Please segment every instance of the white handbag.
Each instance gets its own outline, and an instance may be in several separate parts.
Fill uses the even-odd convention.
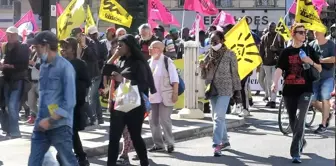
[[[116,96],[114,108],[115,110],[127,113],[128,112],[140,106],[141,104],[141,99],[138,87],[137,85],[131,85],[130,81],[128,80],[124,80],[124,82],[120,83],[115,93],[116,93]]]

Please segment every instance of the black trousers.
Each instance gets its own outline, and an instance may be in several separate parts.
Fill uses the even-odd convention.
[[[108,157],[107,166],[116,166],[116,162],[118,157],[119,151],[119,142],[123,131],[126,125],[127,125],[133,145],[138,156],[140,160],[141,166],[147,166],[149,165],[146,146],[144,141],[141,135],[142,125],[144,120],[145,107],[143,103],[142,105],[132,110],[127,113],[122,112],[113,110],[111,110],[110,117],[110,134],[108,150]]]
[[[289,121],[291,129],[293,133],[292,141],[290,151],[291,156],[294,157],[299,157],[300,155],[300,150],[303,145],[303,142],[305,142],[304,136],[305,126],[305,121],[307,112],[310,105],[312,93],[303,93],[302,95],[298,96],[284,96],[285,107],[286,107],[289,117]],[[297,117],[297,109],[299,109],[299,114]]]
[[[241,88],[242,86],[241,93],[241,99],[243,107],[245,110],[249,111],[249,105],[248,90],[249,82],[248,83],[249,79],[249,76],[246,76],[245,78],[241,80]]]

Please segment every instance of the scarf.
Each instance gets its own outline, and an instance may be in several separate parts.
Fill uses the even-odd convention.
[[[210,49],[207,56],[209,58],[205,58],[204,65],[205,63],[205,68],[208,70],[212,69],[216,66],[217,66],[220,61],[221,57],[222,56],[224,55],[227,49],[226,46],[223,45],[218,51],[214,51],[213,49]]]

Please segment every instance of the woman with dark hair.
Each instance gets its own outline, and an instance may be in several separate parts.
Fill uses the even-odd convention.
[[[154,82],[151,72],[150,68],[141,51],[140,52],[140,47],[136,40],[134,36],[130,35],[124,35],[118,39],[118,46],[116,50],[115,56],[120,56],[119,60],[116,66],[117,71],[112,71],[112,79],[116,82],[116,86],[125,78],[131,81],[131,85],[137,85],[140,93],[143,93],[148,96],[149,89],[152,94],[156,93]],[[117,111],[112,107],[110,107],[111,114],[110,121],[110,134],[108,154],[108,166],[115,166],[118,157],[119,147],[119,142],[123,131],[126,124],[133,142],[135,150],[140,160],[141,166],[148,166],[149,164],[147,154],[146,146],[141,136],[142,125],[144,120],[144,115],[146,111],[144,100],[142,97],[140,106],[126,113],[125,112]]]
[[[213,140],[214,156],[220,156],[222,150],[230,149],[230,144],[228,139],[225,118],[230,99],[234,92],[235,91],[241,90],[240,79],[239,80],[237,59],[235,53],[230,50],[224,45],[221,43],[224,43],[224,34],[218,31],[214,31],[211,36],[211,48],[205,58],[200,64],[202,78],[205,79],[206,83],[210,89],[207,93],[210,100],[210,104],[212,112],[212,118],[214,122],[213,136]]]

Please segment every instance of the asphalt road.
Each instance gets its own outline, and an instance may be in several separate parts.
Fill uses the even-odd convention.
[[[257,102],[255,105],[256,108],[252,109],[252,116],[247,118],[247,124],[242,127],[233,130],[229,132],[230,141],[232,148],[232,150],[224,152],[222,157],[213,157],[213,152],[211,147],[212,141],[211,137],[204,137],[182,142],[176,143],[176,151],[171,155],[164,153],[148,153],[151,162],[151,166],[272,166],[290,166],[292,165],[289,151],[291,139],[291,135],[285,136],[278,131],[277,116],[277,109],[264,109],[264,102]],[[312,128],[306,130],[306,138],[308,143],[302,156],[303,166],[335,166],[335,118],[333,118],[328,131],[322,135],[317,135],[313,133],[313,131],[321,121],[321,114],[318,113]],[[92,158],[90,160],[92,166],[99,166],[106,165],[106,157]],[[139,163],[133,160],[131,164],[138,165]],[[131,158],[136,153],[132,152],[130,155]]]

